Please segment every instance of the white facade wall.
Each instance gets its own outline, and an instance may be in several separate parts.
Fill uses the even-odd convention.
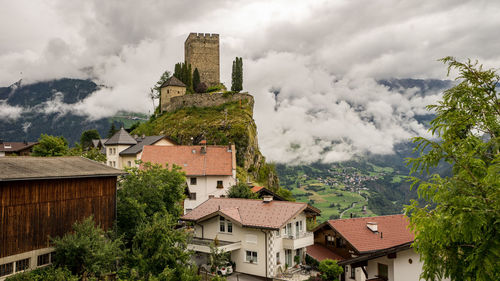
[[[199,224],[195,225],[195,229],[194,236],[199,238],[212,239],[216,237],[221,241],[236,242],[241,242],[241,249],[231,252],[231,258],[236,264],[236,271],[249,274],[265,277],[267,263],[267,269],[268,277],[272,277],[279,273],[279,268],[285,269],[285,250],[283,246],[282,240],[289,235],[283,230],[278,231],[272,230],[257,229],[240,226],[233,222],[233,233],[224,233],[219,231],[220,221],[218,216],[202,223],[203,229]],[[302,221],[303,229],[299,234],[306,233],[306,215],[302,212],[294,218],[289,221],[293,226],[292,235],[296,235],[295,222]],[[258,252],[258,263],[250,263],[245,261],[246,250]],[[294,264],[293,256],[296,254],[296,250],[292,250],[292,264],[289,265],[291,268]],[[276,259],[276,253],[280,252],[280,265]],[[267,260],[266,257],[266,233],[268,238],[267,245]],[[305,247],[299,250],[305,256]]]
[[[126,149],[130,147],[130,145],[109,145],[107,146],[106,147],[106,160],[107,158],[106,164],[109,166],[119,169],[123,169],[122,160],[120,156],[119,157],[119,153]]]
[[[184,202],[184,214],[198,206],[202,203],[209,199],[209,196],[212,195],[217,198],[227,194],[230,187],[236,184],[236,178],[231,176],[187,176],[186,178],[189,190],[192,193],[196,193],[196,200],[191,200],[190,198],[186,198]],[[223,181],[223,188],[217,188],[217,181]],[[191,178],[196,178],[196,185],[191,184]]]
[[[0,281],[2,281],[9,277],[18,273],[35,269],[43,267],[49,265],[45,264],[40,266],[37,265],[38,260],[38,256],[54,252],[54,248],[48,247],[18,254],[1,258],[0,259],[0,264],[13,263],[13,273],[11,274],[0,277]],[[16,262],[25,259],[29,259],[29,265],[28,269],[20,271],[16,271]],[[49,259],[49,264],[52,262]]]
[[[0,152],[0,157],[4,157],[5,156],[5,152],[1,151]]]

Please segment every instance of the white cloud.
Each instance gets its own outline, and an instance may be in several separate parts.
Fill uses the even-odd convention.
[[[18,119],[21,115],[23,111],[23,108],[18,106],[13,106],[9,105],[3,101],[0,101],[0,117],[1,119],[14,120]]]
[[[57,0],[41,2],[20,0],[3,2],[0,11],[0,85],[6,86],[22,78],[25,83],[64,77],[89,78],[105,86],[82,102],[72,105],[64,105],[55,100],[44,110],[60,110],[98,118],[112,115],[121,110],[148,112],[153,107],[147,93],[166,68],[172,70],[175,63],[183,60],[183,44],[188,32],[208,32],[221,34],[221,78],[229,87],[231,61],[236,55],[244,58],[244,86],[256,97],[255,118],[258,124],[260,144],[265,155],[275,161],[327,161],[346,160],[354,154],[373,153],[391,153],[395,144],[417,134],[426,134],[424,129],[413,117],[426,113],[425,105],[436,102],[438,95],[421,96],[409,90],[404,93],[391,92],[376,83],[377,78],[444,78],[447,70],[437,59],[450,55],[462,58],[477,58],[487,67],[498,67],[500,63],[500,37],[495,36],[500,25],[500,3],[496,1],[401,1],[397,0],[369,1],[354,0],[322,1],[281,0],[275,1],[224,1],[220,0],[174,1],[149,0],[140,2],[130,0],[112,1],[69,1]],[[0,104],[0,116],[19,116],[21,109],[8,107]],[[271,87],[279,88],[279,110],[274,112],[274,96],[268,92]]]

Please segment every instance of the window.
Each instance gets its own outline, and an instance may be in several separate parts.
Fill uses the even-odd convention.
[[[186,209],[186,214],[190,212],[191,211],[193,210],[189,208]]]
[[[50,263],[50,253],[46,253],[48,254],[39,255],[37,258],[37,266],[41,266],[46,265]]]
[[[335,243],[337,248],[341,248],[344,247],[343,243],[342,238],[338,237],[336,239],[336,243]]]
[[[127,161],[128,168],[129,167],[133,166],[131,165],[131,161]]]
[[[113,148],[113,154],[116,154],[116,148]]]
[[[351,270],[350,275],[350,277],[351,279],[355,279],[355,268],[351,267],[350,270]]]
[[[28,259],[24,259],[16,261],[16,272],[22,271],[28,269],[30,266],[30,258],[26,258]]]
[[[246,251],[246,262],[255,263],[257,263],[257,252],[251,251]]]
[[[280,259],[280,254],[278,251],[276,254],[276,264],[279,264],[277,265],[281,264]]]
[[[196,193],[190,193],[190,195],[189,199],[192,200],[196,200]]]
[[[111,155],[113,150],[111,149],[113,148],[109,148],[109,154]]]
[[[228,233],[232,233],[233,231],[232,222],[228,220],[227,221],[224,217],[220,216],[220,226],[219,231],[222,232],[226,232],[226,229]]]
[[[8,275],[13,273],[13,263],[11,262],[12,263],[2,264],[0,266],[0,277]]]
[[[225,221],[224,217],[220,216],[220,227],[219,231],[221,232],[225,232]]]
[[[300,231],[303,231],[303,221],[301,221],[303,220],[299,221],[299,227]]]
[[[221,180],[219,181],[217,181],[217,185],[216,188],[221,189],[223,188],[223,181]]]
[[[196,185],[197,183],[197,178],[193,177],[195,178],[190,178],[190,184],[192,185]]]
[[[378,263],[378,277],[384,278],[388,278],[388,265],[384,264]]]
[[[112,161],[109,161],[109,166],[112,166]]]

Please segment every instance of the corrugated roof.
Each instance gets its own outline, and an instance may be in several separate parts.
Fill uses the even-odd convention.
[[[200,205],[182,217],[181,219],[187,221],[202,221],[218,214],[222,215],[237,222],[246,227],[264,228],[279,229],[285,225],[288,221],[306,209],[307,203],[283,201],[272,201],[264,204],[263,200],[231,198],[211,198]]]
[[[361,253],[374,251],[388,248],[411,242],[414,240],[414,235],[408,228],[409,222],[407,217],[401,214],[397,215],[370,217],[333,220],[329,220],[328,224],[340,234],[354,247]],[[378,232],[372,232],[367,226],[367,222],[373,222],[377,224]]]
[[[0,151],[5,152],[15,152],[30,148],[31,147],[37,144],[39,142],[26,142],[28,143],[22,142],[5,142],[4,140],[4,142],[0,144]]]
[[[74,156],[70,157],[29,157],[0,157],[0,181],[26,180],[33,179],[66,178],[91,177],[114,176],[121,175],[126,173],[122,171],[88,159]]]
[[[172,76],[166,80],[162,85],[161,88],[168,86],[175,86],[186,87],[186,85],[176,77],[174,76]]]
[[[104,145],[130,145],[137,144],[137,142],[123,127],[104,143],[106,144]]]
[[[155,143],[164,138],[166,137],[164,136],[147,136],[143,138],[142,137],[136,138],[137,144],[130,147],[120,152],[120,155],[135,155],[143,150],[143,147],[147,145],[151,145]]]
[[[232,152],[228,150],[228,146],[206,146],[206,153],[202,153],[202,146],[144,146],[141,160],[144,162],[149,162],[163,165],[168,164],[170,165],[175,164],[181,167],[184,172],[189,176],[222,175],[232,175],[232,169],[237,167],[232,167]]]

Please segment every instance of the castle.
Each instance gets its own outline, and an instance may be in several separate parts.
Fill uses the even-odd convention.
[[[199,33],[190,33],[185,42],[185,63],[191,66],[192,72],[197,68],[200,75],[200,82],[204,83],[209,87],[220,84],[220,69],[219,46],[219,34]],[[186,93],[186,85],[172,75],[161,87],[160,92],[161,110],[162,112],[166,111],[173,97],[182,96]]]

